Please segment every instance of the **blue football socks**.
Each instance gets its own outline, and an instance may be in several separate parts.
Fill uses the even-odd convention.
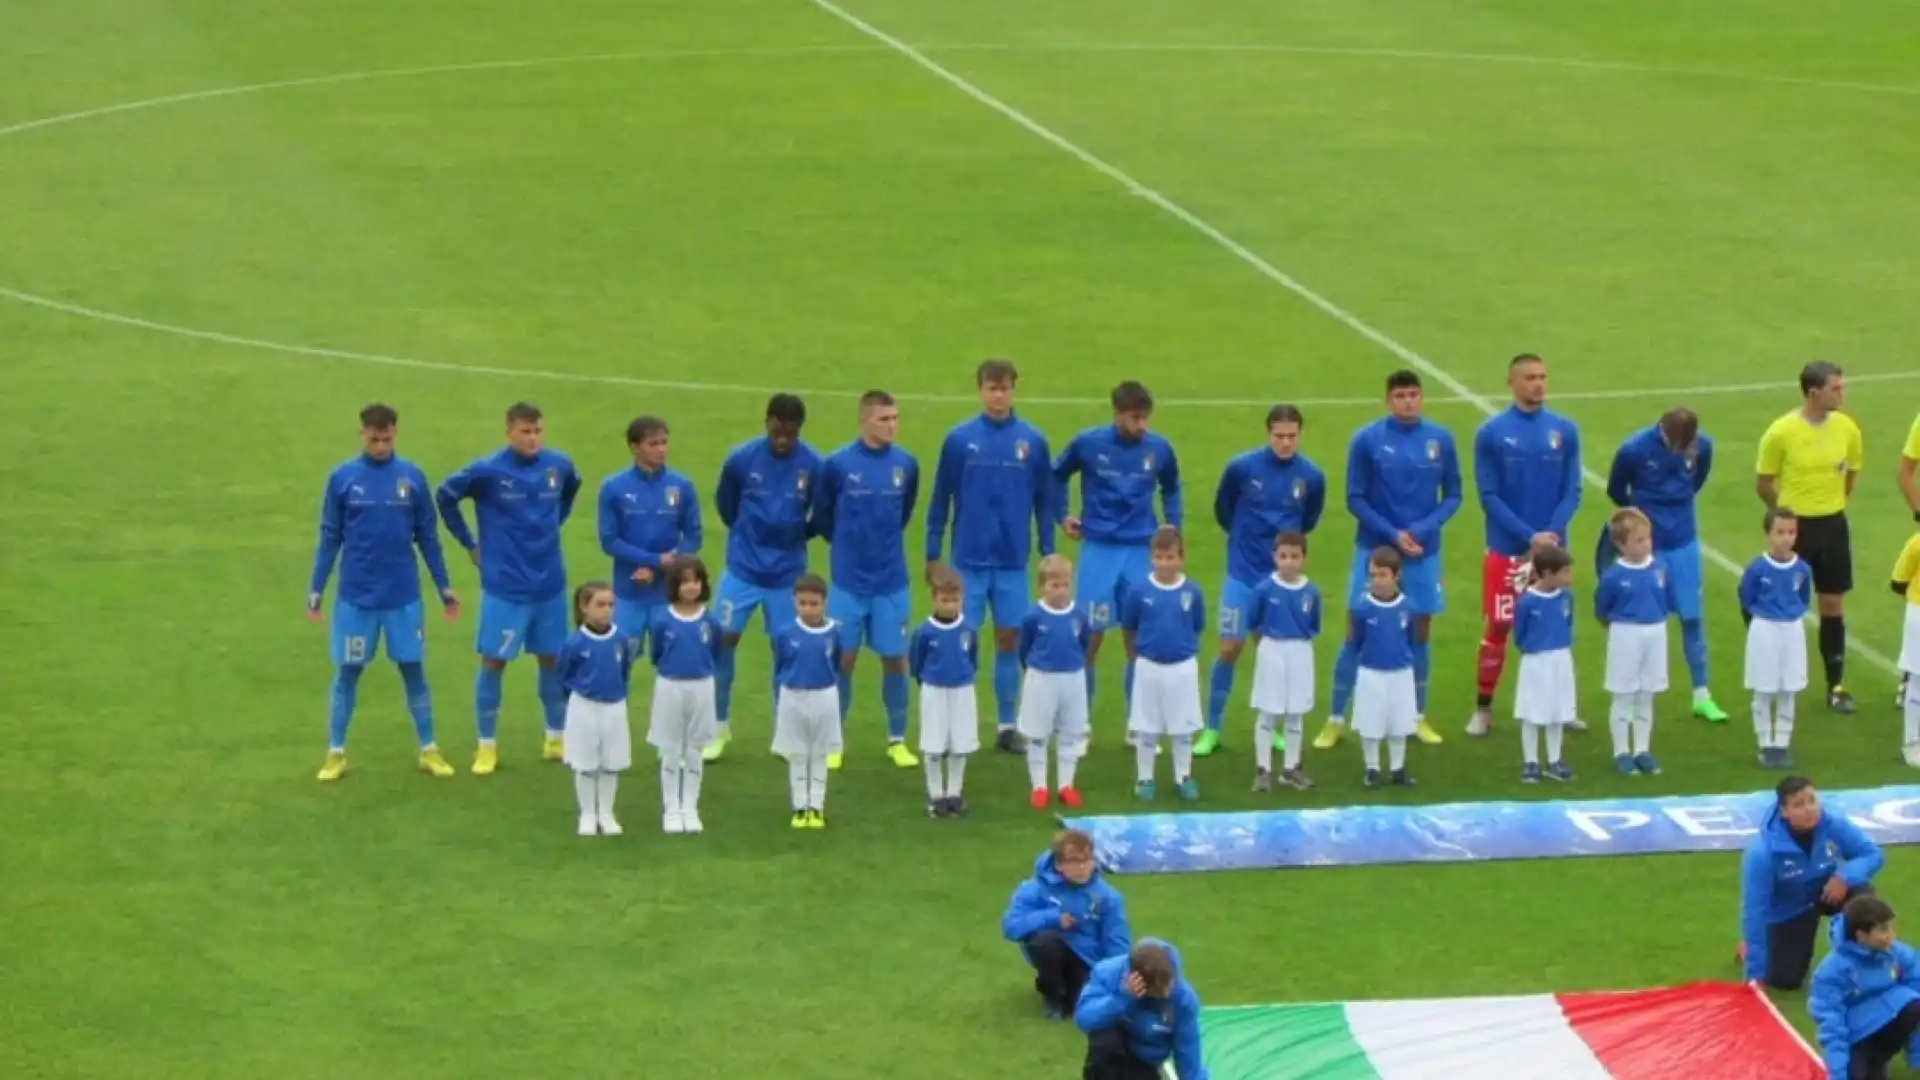
[[[1416,641],[1411,644],[1411,650],[1416,692],[1416,712],[1422,717],[1426,716],[1431,660],[1430,642]]]
[[[883,674],[882,694],[888,718],[889,740],[902,741],[906,738],[908,725],[909,679],[905,672],[896,673],[889,671]]]
[[[1003,729],[1012,728],[1016,725],[1018,700],[1021,680],[1021,670],[1017,653],[1012,650],[996,651],[993,680],[998,710],[998,726]]]
[[[1235,665],[1222,659],[1216,659],[1211,669],[1207,725],[1211,730],[1218,731],[1222,729],[1225,714],[1231,698],[1235,680]]]
[[[1692,685],[1695,689],[1710,687],[1707,641],[1702,620],[1681,620],[1683,653],[1689,670]]]
[[[1351,642],[1343,642],[1336,660],[1330,715],[1343,718],[1347,717],[1357,681],[1359,666],[1359,657],[1357,649]],[[1417,692],[1424,687],[1424,680],[1416,675]]]
[[[720,722],[725,723],[731,719],[731,702],[736,673],[737,651],[735,647],[723,645],[716,661],[715,672],[715,694],[716,716]]]
[[[431,692],[421,663],[405,663],[398,665],[405,690],[407,707],[414,723],[420,744],[423,748],[435,745],[435,725]]]
[[[841,722],[843,729],[850,714],[854,694],[854,687],[851,673],[842,670],[838,675],[837,688]]]
[[[544,712],[546,732],[550,735],[556,735],[564,731],[567,700],[567,690],[557,664],[551,667],[541,665],[538,670],[538,696]]]
[[[341,665],[337,670],[331,693],[329,732],[330,750],[343,751],[345,747],[349,728],[357,703],[357,686],[364,669],[361,665]]]
[[[476,678],[475,695],[478,738],[484,742],[493,742],[496,738],[503,694],[502,688],[503,670],[481,664]]]

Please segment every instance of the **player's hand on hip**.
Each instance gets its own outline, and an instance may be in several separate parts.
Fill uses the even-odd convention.
[[[653,580],[655,575],[652,569],[644,566],[636,569],[630,578],[635,582],[641,585],[645,585],[650,584]]]
[[[312,593],[307,596],[306,609],[306,616],[308,620],[317,623],[324,622],[324,616],[321,609],[322,599],[322,593]]]
[[[477,546],[468,550],[471,562],[477,567],[481,565],[482,557],[481,549]]]
[[[1076,516],[1067,516],[1063,522],[1063,528],[1068,538],[1077,541],[1082,540],[1084,535],[1083,524],[1082,520]]]
[[[446,618],[448,622],[458,621],[462,610],[461,602],[456,592],[452,588],[441,590],[440,597]]]

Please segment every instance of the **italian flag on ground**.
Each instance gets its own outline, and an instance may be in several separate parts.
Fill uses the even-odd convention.
[[[1632,992],[1212,1008],[1202,1013],[1205,1057],[1214,1080],[1826,1080],[1824,1064],[1790,1027],[1758,988],[1739,984],[1703,983],[1680,987]]]

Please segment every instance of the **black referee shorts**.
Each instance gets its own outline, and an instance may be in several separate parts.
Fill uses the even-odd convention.
[[[1811,572],[1814,592],[1820,595],[1838,595],[1850,592],[1853,587],[1853,572],[1849,523],[1843,512],[1836,514],[1800,517],[1796,552],[1808,565]]]

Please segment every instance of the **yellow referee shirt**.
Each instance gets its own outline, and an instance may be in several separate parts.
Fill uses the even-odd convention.
[[[1903,457],[1913,460],[1920,460],[1920,416],[1917,416],[1907,438],[1903,452]]]
[[[1862,435],[1856,423],[1844,413],[1832,413],[1818,425],[1809,422],[1802,412],[1796,409],[1771,423],[1759,443],[1757,474],[1778,479],[1778,504],[1804,516],[1825,516],[1844,512],[1848,502],[1848,474],[1860,472],[1864,464]]]
[[[1905,585],[1905,594],[1909,603],[1915,605],[1920,605],[1920,532],[1910,538],[1897,559],[1892,576],[1893,582]]]

